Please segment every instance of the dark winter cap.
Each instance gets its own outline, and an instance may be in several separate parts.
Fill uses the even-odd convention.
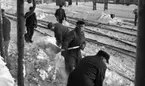
[[[52,22],[48,23],[48,24],[47,28],[50,29],[52,28],[54,24]]]
[[[3,12],[6,10],[2,9],[0,10]]]
[[[59,7],[63,7],[63,5],[59,5]]]
[[[29,10],[32,10],[33,7],[29,7]]]
[[[103,56],[106,60],[108,64],[109,63],[110,55],[106,52],[102,50],[98,50],[100,51],[96,54],[99,56]]]
[[[76,23],[77,25],[81,25],[86,23],[82,20],[78,20]]]

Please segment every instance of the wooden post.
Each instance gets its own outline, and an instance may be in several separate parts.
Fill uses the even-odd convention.
[[[3,27],[2,23],[3,23],[2,17],[1,6],[1,0],[0,1],[0,55],[5,59],[4,44],[2,43],[4,43],[3,34]]]
[[[116,0],[116,4],[119,4],[120,0]]]
[[[145,86],[145,0],[139,0],[139,11],[138,12],[139,16],[138,20],[139,18],[138,25],[138,30],[137,45],[137,56],[136,65],[135,80],[135,86]]]
[[[104,5],[104,11],[107,10],[108,10],[108,0],[105,0]]]
[[[97,0],[93,0],[93,10],[96,10],[96,6]]]
[[[78,0],[76,0],[76,5],[78,5]]]
[[[72,0],[68,0],[68,5],[72,5]]]
[[[24,86],[24,82],[23,71],[23,65],[24,51],[24,26],[25,28],[24,24],[25,18],[29,17],[31,15],[35,9],[36,5],[35,0],[31,0],[33,1],[33,7],[29,14],[24,16],[24,0],[17,0],[17,43],[18,57],[18,72],[17,76],[18,82],[18,86]]]
[[[23,65],[24,51],[24,35],[23,37],[24,33],[24,0],[17,0],[17,43],[18,57],[18,61],[17,59],[18,63],[18,72],[17,77],[18,81],[17,85],[18,83],[18,86],[24,86],[24,82],[23,71]]]
[[[44,0],[42,0],[41,3],[42,5],[44,2]]]

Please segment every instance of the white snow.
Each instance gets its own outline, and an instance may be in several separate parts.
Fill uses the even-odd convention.
[[[14,86],[15,84],[14,79],[11,74],[8,68],[7,67],[5,62],[4,62],[2,57],[0,55],[0,85],[3,86]]]
[[[59,51],[50,53],[46,53],[51,51],[52,50],[58,49],[58,46],[57,48],[54,40],[56,39],[49,37],[45,37],[48,38],[47,43],[49,39],[49,45],[47,46],[52,46],[51,49],[42,49],[46,47],[41,45],[45,44],[43,37],[45,38],[44,36],[37,32],[36,31],[33,38],[34,42],[33,44],[29,43],[25,43],[25,55],[26,73],[26,77],[30,79],[33,82],[37,82],[39,86],[48,86],[53,86],[51,82],[51,81],[59,83],[63,83],[63,85],[61,86],[65,86],[66,80],[67,82],[67,77],[65,73],[64,67],[64,60],[62,56],[58,53]],[[104,86],[133,86],[133,82],[130,81],[119,75],[116,71],[121,73],[132,79],[134,79],[135,59],[131,59],[131,58],[125,55],[120,54],[104,46],[96,45],[98,44],[87,43],[87,45],[84,51],[85,55],[95,55],[98,50],[103,49],[108,52],[111,56],[110,63],[108,67],[114,69],[112,70],[107,70],[106,75],[105,81],[104,82]],[[84,18],[93,21],[97,19],[100,15],[102,12],[103,8],[103,4],[97,4],[97,8],[98,7],[96,11],[92,11],[92,3],[88,2],[90,3],[79,3],[79,6],[73,5],[69,7],[68,7],[63,8],[66,10],[67,15],[74,16],[72,17]],[[49,20],[49,21],[56,22],[55,17],[52,15],[46,15],[45,13],[38,11],[40,10],[44,11],[45,12],[54,12],[57,7],[54,2],[51,4],[38,5],[35,12],[40,12],[37,14],[38,18],[38,19]],[[131,19],[132,20],[134,16],[132,13],[132,9],[134,9],[133,7],[120,5],[115,5],[109,4],[109,9],[110,9],[108,13],[113,13],[117,15],[118,16],[127,17]],[[10,53],[12,57],[12,62],[17,58],[16,45],[16,23],[12,21],[12,29],[13,29],[11,33],[12,37],[10,44],[11,46],[9,49]],[[41,77],[37,76],[42,73],[38,72],[40,71],[36,71],[35,72],[34,67],[40,68],[40,69],[44,68],[45,72],[43,71],[42,75],[44,75]],[[38,27],[37,29],[41,31],[46,32],[53,36],[54,36],[54,33],[48,30],[44,30]],[[6,10],[7,12],[14,13],[16,12],[16,9]],[[25,3],[25,12],[27,11],[30,5],[29,5]],[[112,32],[108,32],[105,34],[113,34],[117,36],[115,37],[119,37],[119,33],[118,35]],[[98,38],[97,40],[106,42],[107,43],[109,41]],[[38,50],[38,46],[36,49],[37,42],[39,42],[40,47]],[[48,83],[44,85],[44,80],[49,81]],[[102,32],[104,31],[98,28],[97,27],[98,31]],[[12,74],[17,75],[13,73],[16,72],[11,70]],[[39,41],[42,37],[43,41]],[[32,64],[36,61],[36,65]],[[32,82],[26,81],[28,83],[27,84]],[[118,43],[118,45],[122,46],[122,45]],[[47,56],[51,54],[53,56]],[[126,47],[124,47],[128,49],[130,48]],[[110,43],[112,42],[109,39]],[[59,54],[55,55],[57,53]],[[15,64],[14,63],[10,63],[13,64]],[[39,64],[43,63],[42,64],[42,65]],[[82,15],[85,14],[84,16]],[[85,34],[88,35],[90,34]],[[32,74],[35,73],[37,74]],[[50,74],[45,74],[48,73]]]

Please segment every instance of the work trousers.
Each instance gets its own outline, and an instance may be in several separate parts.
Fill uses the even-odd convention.
[[[34,33],[34,26],[26,26],[27,30],[27,33],[25,35],[26,39],[25,37],[26,41],[28,41],[32,40],[32,37]]]

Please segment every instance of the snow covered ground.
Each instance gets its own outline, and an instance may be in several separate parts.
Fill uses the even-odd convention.
[[[132,74],[131,71],[135,71],[130,68],[133,64],[131,66],[129,62],[132,62],[132,60],[128,58],[127,60],[124,55],[120,55],[116,53],[117,54],[113,55],[115,53],[110,51],[112,50],[105,49],[102,47],[104,46],[98,46],[96,43],[96,45],[89,43],[87,43],[87,45],[84,51],[85,53],[86,51],[86,55],[92,55],[96,53],[99,49],[103,49],[106,51],[110,53],[111,56],[110,63],[115,63],[113,66],[112,64],[108,65],[108,69],[109,68],[106,73],[106,77],[104,82],[104,86],[133,86],[133,83],[127,79],[119,75],[115,72],[118,67],[122,69],[117,71],[119,72],[120,70],[121,72],[123,68],[124,69],[123,71],[125,71],[127,75],[128,73],[130,77],[134,76],[129,74]],[[29,86],[28,83],[33,85],[36,86],[37,82],[36,84],[37,79],[35,82],[31,81],[32,79],[38,75],[35,75],[32,65],[34,63],[32,62],[36,57],[41,56],[42,58],[42,55],[44,56],[45,54],[38,55],[35,50],[34,46],[35,42],[44,37],[43,35],[37,32],[36,31],[33,38],[34,42],[33,44],[27,43],[25,43],[25,57],[26,69],[26,77],[30,79],[30,82],[26,80],[25,84],[27,85],[25,86]],[[17,67],[16,66],[17,64],[12,62],[16,62],[17,55],[16,50],[16,38],[12,38],[16,36],[16,23],[13,21],[11,21],[13,29],[12,36],[11,44],[9,49],[10,55],[10,64],[12,65],[10,69],[11,69],[10,71],[14,77],[15,79],[17,75],[16,71]],[[59,81],[49,82],[46,83],[50,85],[48,86],[65,86],[67,76],[65,75],[64,70],[64,65],[57,64],[60,66],[61,66],[61,71],[63,71],[63,74],[58,76],[56,80],[60,80]],[[44,81],[40,81],[39,84],[42,84],[39,86],[45,86],[44,83]],[[33,73],[32,72],[32,70],[34,74],[28,75],[27,76],[27,72]],[[63,59],[59,60],[59,61],[63,62]],[[120,63],[120,58],[122,58],[122,60]],[[53,37],[53,32],[52,34],[50,33]],[[31,60],[32,60],[32,61],[28,61]],[[111,70],[113,69],[114,71]],[[50,75],[49,78],[51,77]],[[52,62],[54,62],[53,60]]]
[[[108,69],[106,73],[106,77],[104,82],[104,86],[134,86],[134,83],[128,79],[124,78],[126,77],[131,78],[129,79],[134,80],[134,75],[135,59],[111,50],[112,49],[110,49],[106,47],[91,43],[88,42],[86,47],[84,51],[86,54],[87,55],[91,55],[96,54],[96,52],[100,49],[102,49],[106,51],[111,55],[110,64],[108,65]],[[79,3],[79,6],[76,6],[73,2],[73,5],[69,7],[65,7],[64,9],[66,10],[67,15],[73,16],[74,17],[83,18],[88,20],[95,21],[99,17],[102,12],[103,8],[103,4],[97,4],[97,8],[98,7],[96,11],[92,11],[92,9],[91,2],[87,3]],[[11,71],[12,75],[16,78],[16,70],[14,69],[17,69],[16,65],[16,52],[16,37],[16,22],[12,21],[11,20],[12,25],[11,36],[12,37],[11,39],[9,51],[10,53],[10,57],[14,57],[9,59],[12,65],[11,67]],[[130,18],[127,20],[133,20],[134,14],[133,16],[132,10],[137,7],[135,6],[131,6],[115,5],[111,5],[110,3],[109,8],[111,9],[107,12],[110,13],[115,13],[116,15],[117,16],[122,18]],[[42,15],[38,17],[41,19],[46,20],[48,20],[53,22],[57,22],[56,21],[53,15],[49,15],[49,16],[44,13],[40,13],[38,10],[53,12],[54,12],[56,8],[58,8],[53,2],[52,4],[48,4],[38,5],[36,9],[37,16],[38,15]],[[33,50],[34,44],[25,43],[25,56],[30,58],[30,57],[34,58],[33,54],[34,54]],[[37,32],[36,31],[33,38],[34,42],[40,39],[43,35]],[[65,86],[65,82],[62,83],[62,84],[55,82],[53,83],[49,83],[49,86]],[[16,13],[16,9],[14,5],[13,6],[14,9],[10,9],[12,8],[6,9],[6,12],[12,13]],[[45,30],[38,27],[37,29],[42,30],[40,31],[46,32],[53,36],[53,32],[49,31],[50,30]],[[25,4],[25,12],[27,11],[30,5],[29,6],[26,2]],[[124,77],[120,75],[122,75],[127,75]],[[3,8],[6,8],[4,5]],[[113,35],[117,35],[117,36],[119,35],[115,34]],[[63,81],[62,79],[60,82]],[[29,70],[27,71],[32,71],[30,70]],[[42,85],[40,86],[45,86],[43,85]],[[81,10],[81,15],[80,13]],[[28,85],[28,80],[27,83]],[[47,19],[46,17],[47,15]],[[120,35],[119,37],[121,37]],[[15,63],[13,63],[14,61]],[[85,16],[82,16],[83,15]]]

